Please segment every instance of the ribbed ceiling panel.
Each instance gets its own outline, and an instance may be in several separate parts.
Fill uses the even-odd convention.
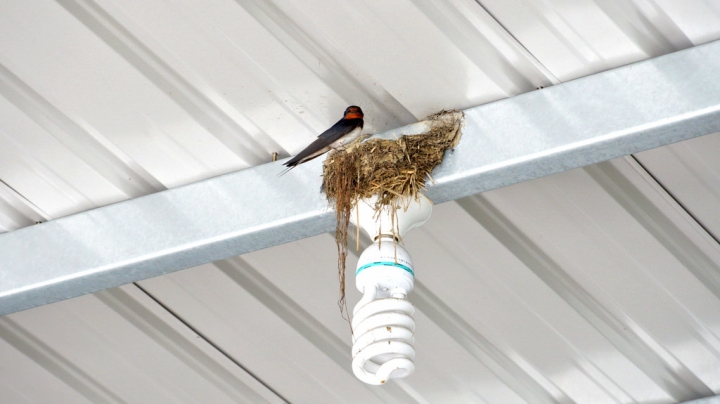
[[[406,236],[405,244],[416,264],[418,283],[410,298],[417,308],[417,371],[412,377],[377,388],[361,384],[350,372],[350,333],[337,308],[336,252],[332,236],[324,235],[0,318],[0,402],[471,402],[676,402],[720,393],[720,176],[720,135],[716,134],[436,206],[430,222]],[[297,152],[337,119],[348,104],[361,105],[368,133],[408,124],[440,109],[467,108],[720,38],[720,5],[715,1],[634,0],[499,0],[310,1],[216,0],[210,1],[12,0],[0,2],[0,231],[7,231],[270,161],[274,151],[283,157]],[[350,270],[347,290],[351,306],[359,299]]]

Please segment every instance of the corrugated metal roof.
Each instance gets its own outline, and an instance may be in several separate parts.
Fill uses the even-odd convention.
[[[416,264],[419,282],[409,299],[417,306],[417,373],[382,387],[367,387],[351,375],[349,329],[337,310],[336,254],[332,236],[324,235],[0,318],[0,399],[4,402],[381,402],[674,402],[720,393],[720,218],[719,133],[490,192],[437,206],[429,223],[409,233],[405,242]],[[0,2],[0,227],[6,231],[270,161],[273,151],[285,156],[300,150],[352,103],[364,107],[368,132],[394,128],[444,108],[466,108],[720,38],[720,3],[713,1],[516,1],[276,2],[253,0],[197,2],[59,0],[55,2],[27,0]],[[350,289],[351,305],[360,297]]]

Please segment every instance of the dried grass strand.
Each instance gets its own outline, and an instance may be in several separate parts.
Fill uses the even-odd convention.
[[[338,277],[340,284],[340,296],[338,304],[344,318],[348,312],[345,296],[345,265],[347,254],[347,237],[351,211],[359,199],[377,196],[375,212],[389,206],[394,218],[398,199],[405,197],[417,198],[424,189],[427,177],[434,182],[430,176],[430,172],[441,163],[446,150],[454,148],[460,140],[463,112],[455,111],[442,111],[427,118],[426,122],[430,128],[427,133],[402,137],[391,140],[373,139],[354,145],[346,150],[333,153],[325,160],[323,174],[323,188],[329,203],[335,207],[337,223],[335,238],[338,252]]]

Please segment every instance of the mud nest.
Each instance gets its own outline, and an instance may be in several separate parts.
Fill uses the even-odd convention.
[[[343,314],[347,313],[345,298],[345,265],[347,254],[347,237],[351,211],[359,199],[377,196],[376,212],[386,206],[394,210],[400,197],[417,197],[425,187],[426,179],[432,180],[430,174],[435,167],[441,163],[446,150],[454,148],[460,140],[463,114],[459,111],[442,111],[430,116],[423,122],[429,130],[421,134],[402,136],[394,140],[374,139],[352,145],[345,150],[333,153],[324,161],[323,180],[323,188],[330,204],[334,205],[337,217],[336,240],[338,251],[338,275],[340,283],[340,299],[338,303]]]

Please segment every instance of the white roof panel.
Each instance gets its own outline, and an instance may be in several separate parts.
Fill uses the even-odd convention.
[[[720,394],[720,175],[720,133],[436,206],[430,222],[408,234],[405,244],[416,264],[418,283],[409,300],[416,305],[417,371],[411,377],[380,387],[365,386],[350,372],[350,330],[337,309],[336,252],[332,235],[323,235],[3,317],[0,321],[0,402],[490,402],[673,402]],[[358,104],[366,112],[366,132],[392,129],[442,109],[467,108],[720,38],[720,6],[716,1],[494,0],[328,2],[232,1],[7,0],[0,3],[0,231],[7,231],[271,161],[273,151],[283,157],[297,152],[338,119],[347,104]],[[358,300],[351,269],[347,280],[350,306]]]

